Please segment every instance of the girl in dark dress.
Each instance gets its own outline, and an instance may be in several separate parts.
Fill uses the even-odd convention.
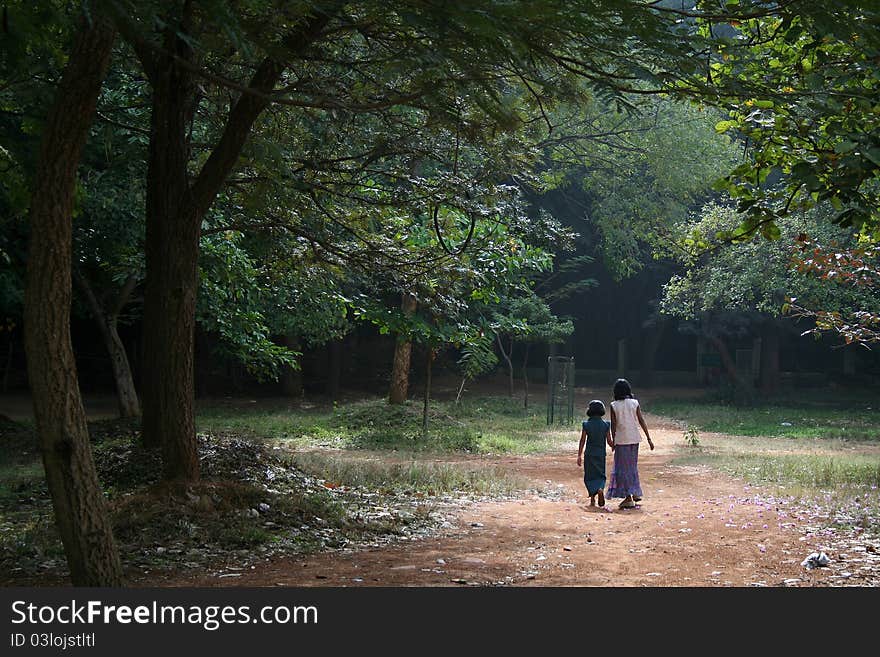
[[[594,400],[589,403],[587,414],[589,419],[583,422],[577,461],[578,466],[584,465],[584,482],[591,499],[590,506],[595,506],[597,494],[599,507],[605,506],[604,490],[606,481],[605,470],[606,453],[605,444],[613,448],[614,444],[610,429],[610,423],[600,418],[605,414],[605,407],[602,401]]]

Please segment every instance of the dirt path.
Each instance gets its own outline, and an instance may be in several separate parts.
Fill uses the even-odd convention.
[[[785,509],[762,499],[762,491],[706,468],[670,465],[675,443],[681,443],[681,432],[654,420],[652,432],[657,450],[640,450],[640,470],[645,498],[635,509],[618,510],[616,500],[608,500],[608,511],[591,507],[576,462],[576,442],[565,452],[540,456],[499,458],[496,464],[549,486],[561,488],[562,495],[556,500],[536,496],[521,500],[477,504],[462,510],[455,528],[431,538],[399,543],[388,547],[273,560],[230,579],[204,575],[163,585],[231,586],[427,586],[496,585],[531,586],[687,586],[818,585],[829,575],[827,569],[805,570],[799,563],[816,547],[799,540],[802,534]]]

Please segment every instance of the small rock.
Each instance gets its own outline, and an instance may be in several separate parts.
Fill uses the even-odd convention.
[[[563,549],[565,551],[572,551],[572,547],[570,546],[564,546]]]
[[[264,513],[268,512],[270,509],[270,505],[266,503],[260,503],[258,507],[259,511],[259,512]]]
[[[447,562],[443,559],[441,558],[436,560],[436,563],[441,565],[445,565],[446,563]]]
[[[471,527],[480,528],[484,526],[483,523],[477,522],[472,522],[471,525]]]
[[[160,554],[164,554],[166,552],[166,548],[164,547],[157,547],[156,549],[156,553],[162,555]]]
[[[813,552],[801,562],[801,566],[810,569],[827,566],[831,561],[829,557],[823,552]]]

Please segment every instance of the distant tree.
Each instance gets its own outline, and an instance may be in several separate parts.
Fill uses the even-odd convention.
[[[757,333],[762,338],[760,384],[763,392],[773,392],[778,385],[780,332],[786,324],[783,314],[787,297],[845,312],[880,309],[880,301],[865,294],[842,293],[827,283],[795,266],[797,236],[808,234],[845,242],[852,239],[848,231],[834,227],[817,209],[805,214],[788,216],[778,221],[783,240],[769,241],[758,235],[740,243],[730,243],[725,236],[742,223],[744,217],[733,208],[713,204],[705,207],[699,220],[682,226],[680,249],[668,246],[669,253],[677,253],[686,271],[672,277],[665,287],[661,308],[664,313],[688,321],[687,327],[694,328],[717,349],[729,378],[744,388],[751,383],[741,380],[724,338]],[[691,256],[683,255],[689,249]]]

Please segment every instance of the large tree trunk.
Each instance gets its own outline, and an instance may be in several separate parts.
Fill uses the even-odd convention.
[[[83,19],[45,125],[29,208],[30,234],[25,310],[25,347],[39,443],[55,516],[74,586],[121,586],[122,570],[105,502],[95,469],[78,381],[70,334],[72,219],[76,170],[89,130],[102,82],[107,70],[115,35],[113,28],[92,10],[90,19]]]
[[[398,337],[395,347],[389,394],[389,404],[402,404],[407,400],[411,361],[412,343],[410,339]],[[401,303],[401,308],[406,317],[411,315],[416,311],[417,302],[415,298],[408,294],[404,294]]]
[[[143,64],[152,85],[152,114],[147,186],[146,258],[147,274],[144,308],[143,438],[146,445],[162,446],[164,479],[194,481],[200,477],[193,414],[193,347],[195,306],[198,283],[197,268],[201,224],[237,160],[257,118],[269,104],[269,97],[286,66],[268,56],[257,66],[248,86],[257,93],[242,93],[233,106],[218,141],[193,181],[189,173],[191,123],[197,104],[197,84],[188,64],[194,61],[193,51],[180,34],[190,33],[192,6],[187,3],[178,24],[170,20],[163,50],[157,52],[133,29],[125,33]],[[285,40],[291,50],[302,51],[317,39],[338,6],[304,20]]]
[[[140,417],[140,406],[128,357],[124,346],[119,336],[117,326],[119,313],[127,302],[136,282],[135,276],[129,277],[119,293],[113,308],[108,311],[103,308],[84,274],[74,271],[74,277],[85,298],[103,339],[110,358],[116,389],[120,418]]]
[[[144,302],[143,439],[145,446],[162,448],[164,478],[168,479],[197,480],[199,475],[194,419],[194,333],[200,227],[202,216],[193,207],[189,185],[189,127],[197,101],[193,76],[169,56],[156,59],[152,71],[152,112],[147,181],[145,254],[147,271]],[[188,61],[192,60],[192,51],[175,33],[166,38],[165,49]]]
[[[764,325],[762,329],[760,356],[760,389],[763,394],[772,394],[778,391],[780,374],[779,357],[779,327],[776,320],[771,318]]]

